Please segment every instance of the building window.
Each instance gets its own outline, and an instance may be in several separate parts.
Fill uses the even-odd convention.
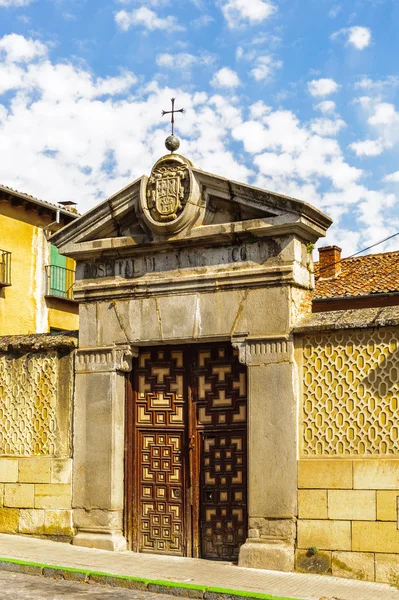
[[[75,280],[75,270],[69,267],[75,265],[73,261],[59,254],[58,250],[55,246],[51,245],[50,250],[50,263],[52,264],[46,266],[47,282],[47,287],[46,294],[49,296],[53,296],[73,300],[73,287]]]
[[[73,301],[73,287],[75,280],[75,271],[70,269],[53,265],[46,265],[47,279],[47,289],[46,294],[49,296],[55,296],[68,299]]]
[[[11,252],[6,251],[0,249],[0,287],[11,286]]]

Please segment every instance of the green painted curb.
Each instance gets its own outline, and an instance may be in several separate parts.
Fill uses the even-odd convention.
[[[48,569],[54,572],[54,574],[63,572],[85,576],[90,580],[91,577],[101,577],[105,579],[106,584],[108,579],[114,581],[129,582],[146,585],[147,589],[151,586],[162,588],[168,588],[173,596],[173,589],[181,591],[187,590],[187,592],[194,591],[200,592],[203,598],[216,596],[222,600],[230,600],[231,597],[244,598],[251,598],[259,600],[301,600],[287,597],[274,596],[267,594],[222,588],[202,586],[197,584],[149,579],[88,570],[34,562],[11,558],[0,557],[0,570],[6,570],[7,564],[39,569],[41,573],[28,573],[43,575],[43,570]],[[150,591],[157,592],[156,588]]]

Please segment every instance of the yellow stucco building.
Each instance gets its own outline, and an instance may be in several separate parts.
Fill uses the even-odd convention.
[[[79,216],[69,209],[49,203],[0,185],[0,336],[15,334],[44,333],[78,329],[78,306],[73,299],[73,289],[75,264],[73,260],[60,256],[57,249],[47,241],[50,235]]]

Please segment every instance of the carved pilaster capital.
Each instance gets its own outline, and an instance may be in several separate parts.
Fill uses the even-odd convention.
[[[258,338],[254,338],[247,336],[238,336],[232,339],[232,346],[237,349],[239,353],[239,361],[249,366],[264,365],[285,362],[289,362],[293,360],[293,339],[288,335],[283,335],[279,336],[263,336]]]
[[[133,356],[138,356],[138,349],[127,344],[119,345],[104,347],[100,347],[77,349],[76,356],[75,369],[77,373],[98,372],[111,372],[115,371],[130,372],[132,368],[132,362]]]

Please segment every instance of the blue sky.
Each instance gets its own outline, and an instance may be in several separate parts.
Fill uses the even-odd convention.
[[[164,151],[163,141],[169,132],[168,120],[159,113],[170,106],[170,98],[176,95],[178,107],[185,106],[186,114],[177,116],[176,131],[182,141],[180,151],[204,169],[311,202],[332,216],[335,222],[324,242],[342,245],[345,256],[399,230],[399,101],[398,42],[399,2],[391,0],[0,0],[0,182],[50,201],[73,199],[83,212],[149,170]],[[398,249],[397,238],[374,250]]]

